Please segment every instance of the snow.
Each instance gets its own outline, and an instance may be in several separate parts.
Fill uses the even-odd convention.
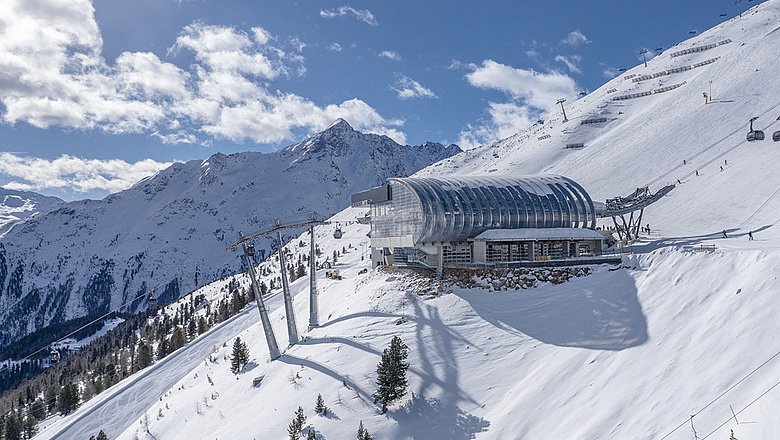
[[[0,186],[0,239],[15,225],[35,216],[40,213],[44,213],[53,209],[65,202],[60,199],[55,197],[45,196],[32,192],[10,190]]]
[[[0,291],[10,291],[13,278],[19,293],[0,295],[0,347],[46,324],[90,314],[102,314],[157,286],[161,286],[155,294],[160,296],[167,285],[175,280],[180,291],[169,291],[161,300],[167,302],[194,289],[233,273],[241,267],[240,256],[219,251],[235,239],[239,230],[248,233],[267,228],[275,218],[290,221],[305,219],[312,210],[327,218],[348,204],[352,193],[383,183],[385,178],[399,175],[406,176],[460,150],[440,145],[402,146],[385,136],[359,133],[342,120],[330,128],[290,147],[268,154],[250,152],[227,155],[217,153],[205,160],[177,163],[127,190],[99,200],[76,201],[60,205],[57,209],[21,223],[0,240],[0,275]],[[270,250],[270,239],[257,242],[257,250]]]
[[[431,279],[407,270],[369,270],[365,255],[367,225],[345,224],[363,213],[350,207],[333,218],[343,225],[344,239],[334,240],[326,226],[316,236],[325,255],[350,243],[354,249],[338,261],[343,281],[319,278],[322,327],[302,331],[305,340],[286,349],[282,357],[270,363],[258,317],[251,307],[230,324],[211,331],[220,337],[211,361],[199,342],[184,348],[188,362],[165,361],[152,368],[159,380],[128,379],[137,389],[127,397],[111,389],[97,397],[105,401],[129,404],[129,396],[144,396],[140,404],[100,419],[90,403],[58,424],[75,426],[68,432],[84,437],[99,420],[118,439],[152,438],[140,430],[141,408],[150,416],[150,432],[157,438],[265,439],[286,437],[286,427],[301,404],[311,425],[326,439],[353,438],[360,420],[379,439],[680,439],[701,438],[728,438],[730,428],[739,439],[780,439],[780,392],[775,388],[780,374],[780,345],[777,339],[778,293],[780,266],[778,164],[780,145],[769,141],[745,143],[746,119],[757,114],[769,140],[780,110],[776,56],[780,40],[780,0],[771,0],[687,41],[619,77],[566,108],[572,120],[563,124],[561,115],[506,140],[443,161],[420,174],[555,173],[576,179],[597,199],[606,199],[649,184],[653,189],[680,179],[683,183],[644,213],[654,232],[634,245],[620,266],[596,266],[590,275],[522,290],[496,292],[439,285]],[[396,334],[410,347],[409,394],[383,416],[370,401],[379,354]],[[253,361],[238,377],[230,374],[227,356],[235,334],[248,342]],[[292,283],[298,322],[306,322],[308,279]],[[625,78],[699,63],[716,57],[718,61],[637,83]],[[286,340],[283,306],[274,298],[269,307],[277,339]],[[684,83],[677,89],[629,100],[609,102],[609,98]],[[579,119],[604,114],[611,120],[602,127],[579,131]],[[312,408],[319,392],[334,413],[330,418],[315,416]],[[671,52],[732,39],[731,43],[673,58]],[[716,102],[704,105],[702,96],[711,79]],[[579,150],[564,149],[567,139],[577,136],[586,146]],[[36,438],[77,438],[56,435],[54,425]],[[252,387],[253,377],[265,376],[260,387]],[[702,244],[715,246],[706,252],[697,251]],[[752,230],[756,239],[749,242],[745,234]]]

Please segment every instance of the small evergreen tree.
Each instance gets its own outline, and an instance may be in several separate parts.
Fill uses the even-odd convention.
[[[295,416],[288,426],[288,434],[290,440],[297,440],[300,436],[302,430],[304,426],[306,418],[303,411],[303,408],[299,406],[296,412]]]
[[[22,422],[19,420],[14,412],[12,412],[6,417],[5,424],[5,440],[22,440]]]
[[[46,416],[46,407],[45,403],[42,399],[38,398],[32,405],[30,409],[30,414],[38,420],[43,420]]]
[[[143,369],[151,365],[153,360],[152,349],[148,344],[143,341],[141,341],[138,346],[137,350],[137,354],[135,358],[135,364],[134,366],[136,371]]]
[[[366,433],[362,420],[361,420],[358,427],[356,439],[359,440],[363,440]]]
[[[394,336],[391,341],[390,346],[384,350],[380,361],[377,367],[377,379],[376,383],[378,388],[374,395],[374,402],[381,405],[382,413],[386,413],[388,405],[403,397],[406,393],[408,383],[406,377],[406,371],[408,370],[409,364],[405,361],[408,356],[408,348],[398,336]]]
[[[306,440],[316,440],[316,432],[314,429],[310,429],[307,433],[307,435]]]
[[[321,395],[322,394],[318,394],[315,406],[315,413],[319,415],[326,415],[328,411],[328,409],[324,402],[324,400]]]
[[[102,430],[100,430],[96,438],[96,440],[109,440],[107,434]]]
[[[65,416],[77,408],[80,399],[78,385],[70,383],[63,386],[59,394],[58,399],[59,409]]]
[[[30,439],[34,436],[37,431],[37,422],[36,418],[28,414],[25,418],[23,423],[23,427],[24,435],[26,439]]]
[[[238,336],[234,341],[231,358],[231,373],[238,374],[243,367],[248,363],[249,357],[249,352],[247,347],[245,343]]]

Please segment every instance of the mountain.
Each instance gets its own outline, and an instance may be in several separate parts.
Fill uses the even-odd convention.
[[[559,110],[545,121],[501,141],[462,153],[422,170],[420,175],[506,173],[528,174],[543,173],[563,174],[581,183],[595,199],[602,200],[631,193],[638,187],[649,186],[652,191],[670,183],[677,186],[669,195],[646,210],[643,218],[655,229],[666,235],[692,236],[730,229],[746,232],[762,228],[762,234],[780,238],[780,198],[778,168],[780,161],[780,143],[771,141],[773,133],[780,129],[780,71],[775,60],[780,41],[780,7],[777,1],[768,1],[752,8],[743,14],[665,50],[647,62],[627,71],[581,99],[566,104],[567,122]],[[766,133],[765,141],[746,142],[750,118],[758,116],[754,126]],[[705,105],[704,93],[712,94],[712,100]]]
[[[65,202],[57,197],[46,196],[33,192],[12,190],[0,187],[0,239],[15,225],[40,213],[50,211]]]
[[[319,278],[321,327],[301,332],[305,340],[287,349],[279,359],[268,363],[264,334],[253,304],[234,319],[198,337],[193,343],[83,405],[76,413],[52,422],[39,438],[84,438],[102,428],[120,440],[144,436],[144,429],[159,438],[192,438],[207,432],[215,438],[282,438],[299,404],[306,413],[306,430],[316,430],[320,438],[353,438],[361,421],[377,439],[727,439],[780,439],[779,393],[780,355],[777,339],[780,199],[780,142],[771,141],[780,113],[779,66],[775,60],[780,41],[780,0],[771,0],[668,50],[567,107],[568,122],[560,115],[505,140],[440,161],[420,174],[559,173],[578,179],[596,199],[604,199],[647,185],[654,189],[671,182],[677,188],[644,212],[653,229],[625,251],[623,265],[593,267],[591,273],[560,284],[544,282],[545,272],[535,274],[536,288],[499,291],[438,282],[415,271],[370,269],[358,250],[366,246],[368,225],[348,224],[340,241],[322,233],[316,238],[324,254],[348,247],[337,267],[344,279]],[[409,346],[409,393],[383,415],[373,403],[377,362],[394,334]],[[248,344],[252,360],[241,374],[230,373],[230,348],[236,335]],[[285,341],[284,308],[277,290],[266,301],[277,339]],[[308,281],[305,277],[291,284],[299,325],[308,310]],[[226,279],[200,290],[214,304],[224,299]],[[747,120],[755,115],[766,140],[746,142]],[[324,418],[312,412],[318,393],[333,412]],[[342,222],[359,215],[353,207],[333,218]],[[308,252],[296,242],[288,248],[294,255]],[[713,102],[703,103],[711,79]]]
[[[345,120],[339,120],[327,129],[299,143],[270,154],[251,152],[228,155],[217,153],[205,160],[175,164],[125,190],[98,201],[86,200],[62,204],[58,209],[28,220],[10,231],[0,242],[0,346],[47,325],[82,316],[105,313],[156,287],[161,301],[170,301],[195,288],[239,270],[242,266],[239,254],[225,251],[226,246],[236,238],[238,231],[249,233],[268,227],[273,219],[304,220],[312,210],[326,217],[348,205],[351,193],[382,183],[389,176],[407,176],[428,165],[460,151],[458,147],[430,143],[419,146],[402,146],[387,137],[355,131]],[[147,299],[141,297],[130,308],[145,307]],[[258,251],[270,247],[270,240],[259,240]]]

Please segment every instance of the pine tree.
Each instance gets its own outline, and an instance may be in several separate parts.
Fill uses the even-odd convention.
[[[241,341],[240,337],[237,337],[233,345],[233,349],[231,357],[231,370],[234,374],[238,374],[243,367],[248,363],[249,357],[249,352],[247,347],[245,343]]]
[[[96,438],[96,440],[109,440],[107,434],[102,430],[100,430]]]
[[[318,394],[315,406],[315,413],[319,415],[326,415],[328,411],[328,409],[325,404],[321,394]]]
[[[38,420],[43,420],[46,416],[46,407],[45,403],[42,399],[38,398],[32,405],[30,409],[30,414]]]
[[[152,350],[150,346],[143,341],[141,341],[138,346],[137,350],[137,354],[135,358],[135,364],[134,366],[136,371],[146,368],[152,364]]]
[[[80,399],[78,386],[76,384],[70,383],[63,386],[58,397],[58,403],[59,409],[65,416],[77,408]]]
[[[366,431],[363,424],[362,419],[359,424],[359,425],[356,438],[358,440],[363,440],[365,435]]]
[[[382,413],[386,413],[388,405],[403,397],[406,393],[406,389],[408,384],[406,377],[406,371],[408,370],[409,364],[405,361],[408,356],[408,348],[398,336],[394,336],[391,341],[390,346],[384,350],[380,361],[377,367],[377,379],[376,383],[379,389],[373,394],[374,402],[381,405]]]
[[[34,436],[37,431],[37,422],[36,418],[28,414],[25,418],[23,424],[23,429],[24,435],[26,439],[30,439]]]
[[[304,426],[306,419],[304,413],[303,408],[299,406],[296,412],[295,416],[291,422],[288,426],[288,432],[290,440],[297,440],[300,436],[302,430]]]
[[[22,422],[19,420],[14,412],[12,412],[6,417],[5,424],[5,440],[22,440]]]
[[[307,433],[307,435],[306,439],[309,440],[316,440],[316,432],[314,429],[310,429]]]

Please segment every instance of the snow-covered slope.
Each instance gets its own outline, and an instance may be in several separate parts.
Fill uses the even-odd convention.
[[[667,197],[644,213],[660,236],[644,237],[620,267],[599,267],[590,275],[557,285],[543,284],[534,289],[499,292],[451,287],[444,296],[427,295],[432,281],[409,272],[361,271],[366,265],[359,252],[349,252],[340,261],[344,281],[320,279],[322,327],[301,333],[306,340],[288,349],[280,360],[266,363],[267,351],[258,318],[238,334],[249,343],[254,363],[236,379],[229,371],[228,351],[232,340],[214,346],[213,361],[203,359],[186,374],[164,364],[160,373],[172,386],[165,390],[139,379],[136,394],[109,393],[99,398],[120,405],[129,396],[149,394],[150,432],[158,438],[262,439],[282,438],[298,404],[304,407],[309,423],[326,439],[353,438],[360,419],[377,439],[727,439],[731,428],[739,439],[780,439],[780,345],[777,340],[780,235],[776,226],[780,212],[777,167],[780,145],[771,141],[772,130],[780,130],[777,51],[780,46],[780,0],[771,0],[672,49],[620,78],[566,108],[572,120],[563,124],[560,116],[502,142],[443,161],[423,173],[561,173],[581,181],[596,199],[624,194],[639,186],[683,182]],[[383,416],[371,402],[376,362],[392,336],[397,334],[410,346],[410,394]],[[104,425],[121,439],[153,438],[139,430],[142,410],[112,415]],[[320,245],[326,254],[349,243],[361,250],[367,227],[349,224],[341,241],[329,239],[324,227]],[[40,438],[95,433],[79,423],[100,418],[71,416],[49,427]],[[745,144],[747,118],[758,115],[757,127],[766,129],[767,141]],[[307,311],[306,278],[294,283],[299,323]],[[283,307],[272,303],[271,311],[277,337],[284,342]],[[318,392],[335,414],[332,418],[317,417],[312,410]],[[655,90],[677,84],[681,87],[631,99],[610,101],[610,97]],[[712,79],[715,102],[705,105],[702,95]],[[607,123],[580,125],[584,118],[607,117]],[[711,44],[715,47],[672,57],[677,52]],[[712,252],[694,252],[694,245],[715,244]],[[358,214],[350,208],[335,219],[343,221]],[[260,388],[251,387],[253,377],[266,376]],[[663,75],[634,82],[633,78],[664,71]],[[583,142],[582,150],[566,150],[564,145]],[[91,413],[91,401],[76,414]],[[730,238],[720,238],[721,229],[729,229]],[[742,235],[755,230],[755,242]],[[73,431],[60,431],[72,421]]]
[[[351,193],[379,184],[389,176],[409,175],[430,164],[461,151],[456,147],[430,143],[420,146],[401,146],[387,137],[356,132],[346,121],[340,120],[327,129],[300,143],[271,154],[243,153],[228,156],[217,153],[205,160],[177,163],[127,190],[97,201],[89,200],[66,203],[56,210],[29,220],[10,231],[0,242],[0,346],[49,323],[112,309],[157,286],[162,301],[169,301],[193,289],[241,269],[240,257],[224,250],[241,229],[246,233],[270,226],[272,219],[295,220],[306,218],[311,210],[327,216],[347,206]],[[258,248],[270,248],[270,242],[260,242]]]
[[[468,151],[423,170],[421,174],[459,173],[464,174],[498,173],[531,174],[543,172],[566,175],[580,182],[594,198],[602,200],[632,192],[635,188],[648,185],[652,191],[666,184],[682,182],[671,194],[644,214],[651,226],[667,235],[685,235],[739,228],[745,231],[775,224],[780,220],[780,172],[780,143],[772,142],[772,133],[780,129],[780,65],[776,62],[780,44],[780,3],[773,0],[754,7],[745,13],[664,51],[661,55],[626,72],[580,100],[565,105],[569,122],[563,122],[560,110],[543,125],[536,125],[503,141]],[[758,116],[755,126],[765,131],[766,141],[746,143],[749,118]],[[780,238],[780,228],[774,226],[765,233]],[[583,121],[606,117],[606,122],[582,125]],[[705,105],[703,94],[711,91],[714,101]],[[647,96],[613,100],[644,92],[652,92]],[[581,149],[566,149],[566,144],[584,143]],[[689,49],[698,50],[687,54],[677,55]],[[659,91],[677,85],[673,90]]]
[[[40,213],[50,211],[65,202],[57,197],[46,196],[32,192],[11,190],[0,187],[0,238],[4,236],[13,226]]]
[[[447,286],[444,294],[436,297],[437,283],[408,271],[359,273],[370,264],[363,258],[368,226],[354,224],[344,227],[344,239],[333,240],[330,228],[318,228],[317,239],[326,256],[334,250],[349,249],[336,266],[344,277],[341,281],[327,279],[319,272],[322,327],[311,330],[299,329],[305,340],[287,349],[279,360],[268,362],[264,336],[253,304],[238,317],[204,335],[176,355],[104,392],[73,414],[48,425],[38,439],[85,438],[101,429],[121,440],[154,438],[145,433],[140,421],[147,415],[151,434],[157,438],[282,439],[298,405],[304,407],[308,422],[324,439],[353,438],[361,419],[376,439],[662,439],[691,439],[690,414],[700,438],[714,431],[713,438],[728,438],[728,429],[735,429],[738,438],[770,439],[780,437],[780,394],[771,392],[749,404],[776,383],[780,370],[775,320],[780,310],[776,292],[780,253],[759,244],[756,248],[732,249],[698,254],[674,245],[625,258],[623,267],[597,266],[592,274],[557,285],[542,283],[532,289],[500,292]],[[383,416],[372,402],[376,363],[393,334],[400,336],[410,349],[409,394]],[[248,342],[252,358],[247,370],[235,377],[230,371],[230,348],[235,335]],[[298,323],[305,322],[308,311],[308,279],[304,278],[292,283]],[[284,308],[276,293],[268,301],[276,336],[282,344],[286,338]],[[312,411],[317,394],[322,394],[333,414],[321,418]],[[333,218],[343,224],[361,214],[352,207]],[[309,248],[296,243],[309,241],[305,233],[289,247],[293,254]],[[212,299],[227,280],[201,289]],[[730,404],[739,414],[740,426],[731,420]],[[265,376],[261,386],[253,388],[253,377]],[[714,239],[719,247],[729,239]]]

